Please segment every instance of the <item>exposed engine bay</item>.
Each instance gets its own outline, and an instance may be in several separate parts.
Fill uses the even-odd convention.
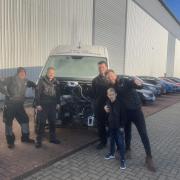
[[[60,109],[58,113],[57,114],[57,126],[76,126],[80,127],[84,126],[87,127],[87,126],[91,127],[95,126],[95,120],[93,108],[92,93],[92,91],[91,82],[83,81],[60,81],[61,92],[60,103]]]

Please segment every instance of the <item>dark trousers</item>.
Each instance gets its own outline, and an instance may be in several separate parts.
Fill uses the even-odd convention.
[[[5,125],[5,129],[6,139],[8,144],[13,144],[15,139],[15,138],[12,127],[14,118],[17,120],[21,127],[22,137],[23,140],[27,140],[29,137],[29,119],[27,113],[25,111],[23,103],[18,103],[12,102],[14,103],[9,103],[7,104],[5,110],[4,108],[3,116]]]
[[[138,110],[127,110],[127,121],[125,127],[125,136],[126,150],[129,150],[130,148],[132,135],[131,132],[132,121],[133,122],[137,129],[139,134],[145,150],[146,154],[151,157],[151,149],[149,140],[146,127],[145,119],[143,113],[141,109],[136,109]]]
[[[104,110],[104,105],[99,105],[101,106],[96,106],[95,113],[95,114],[97,121],[97,125],[98,133],[100,140],[101,143],[105,145],[106,145],[107,141],[107,134],[106,130],[107,120],[107,115],[105,111]]]
[[[44,104],[46,105],[42,105],[42,109],[41,111],[37,111],[37,140],[39,142],[43,141],[42,140],[43,135],[46,123],[46,120],[48,120],[49,130],[50,135],[50,139],[52,139],[56,138],[55,129],[56,131],[56,105],[54,104]]]
[[[125,160],[125,147],[124,136],[124,132],[121,132],[117,127],[116,129],[112,129],[108,130],[110,131],[110,154],[113,155],[115,154],[115,143],[117,146],[118,150],[120,153],[121,160]]]

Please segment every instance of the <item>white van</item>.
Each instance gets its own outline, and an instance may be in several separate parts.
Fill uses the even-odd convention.
[[[95,120],[93,110],[93,106],[91,84],[93,78],[98,75],[98,68],[97,64],[101,61],[105,61],[109,64],[107,48],[98,46],[87,46],[79,47],[63,46],[59,46],[53,50],[50,54],[44,67],[39,77],[46,75],[47,69],[50,67],[54,67],[56,71],[56,77],[58,81],[59,79],[61,91],[61,106],[60,113],[57,114],[57,124],[63,126],[73,126],[78,125],[78,127],[82,125],[83,126],[95,126]]]

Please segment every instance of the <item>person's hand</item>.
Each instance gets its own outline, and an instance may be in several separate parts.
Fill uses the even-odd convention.
[[[110,111],[110,109],[107,105],[105,106],[104,107],[105,112],[109,113]]]
[[[57,104],[56,106],[56,110],[59,110],[60,108],[60,104]]]
[[[38,105],[40,106],[36,106],[37,111],[42,111],[42,106]]]

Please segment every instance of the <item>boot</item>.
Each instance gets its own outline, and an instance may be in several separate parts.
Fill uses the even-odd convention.
[[[9,149],[13,149],[15,147],[14,143],[15,139],[14,133],[11,137],[11,135],[6,135],[6,138],[8,146]]]
[[[21,142],[26,143],[35,143],[35,141],[33,139],[29,138],[29,134],[22,134],[21,141]]]
[[[156,172],[156,168],[155,167],[151,156],[147,156],[145,160],[145,164],[148,170],[154,172]]]

